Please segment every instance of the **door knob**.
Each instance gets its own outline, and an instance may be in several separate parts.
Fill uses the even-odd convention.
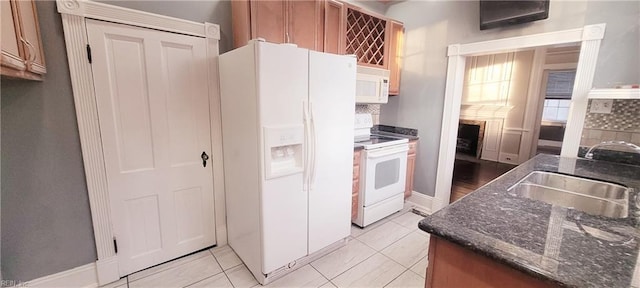
[[[207,161],[209,158],[210,157],[206,154],[207,153],[203,151],[201,155],[201,156],[203,167],[206,167]]]

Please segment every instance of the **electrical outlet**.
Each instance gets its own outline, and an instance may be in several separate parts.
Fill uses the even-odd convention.
[[[589,112],[592,113],[609,114],[612,112],[612,108],[613,100],[611,99],[593,99],[592,101],[591,99],[591,104]]]

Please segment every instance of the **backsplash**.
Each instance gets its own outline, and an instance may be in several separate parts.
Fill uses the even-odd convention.
[[[632,99],[621,99],[617,100],[613,100],[612,113],[608,114],[596,113],[589,113],[592,101],[590,100],[587,110],[581,142],[581,146],[592,146],[603,141],[609,141],[613,140],[629,142],[640,145],[640,100]]]
[[[380,104],[356,104],[355,111],[357,113],[371,113],[372,115],[373,125],[377,125],[379,124],[380,112]]]

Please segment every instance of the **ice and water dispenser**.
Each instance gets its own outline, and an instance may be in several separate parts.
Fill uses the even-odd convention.
[[[303,172],[304,150],[303,144],[304,142],[304,128],[301,124],[294,126],[270,127],[264,127],[265,163],[265,178],[269,179]]]

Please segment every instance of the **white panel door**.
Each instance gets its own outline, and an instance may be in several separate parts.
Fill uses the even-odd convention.
[[[309,253],[315,252],[341,239],[350,236],[351,214],[353,159],[354,117],[356,74],[356,58],[310,51],[309,62],[309,90],[310,108],[312,119],[311,131],[312,135],[311,161],[309,201]]]
[[[93,58],[92,66],[109,192],[114,234],[117,238],[120,275],[125,275],[215,244],[215,233],[212,166],[210,159],[205,168],[201,156],[203,152],[211,157],[211,148],[205,39],[101,21],[87,20],[87,30]]]
[[[308,196],[303,185],[304,172],[265,180],[263,171],[263,179],[261,200],[263,257],[262,272],[266,274],[291,262],[307,255],[307,216]],[[280,128],[304,125],[304,107],[308,97],[308,50],[285,45],[266,43],[258,43],[258,88],[260,123],[261,127],[259,133],[263,133],[263,128]],[[272,157],[268,153],[262,157]]]

